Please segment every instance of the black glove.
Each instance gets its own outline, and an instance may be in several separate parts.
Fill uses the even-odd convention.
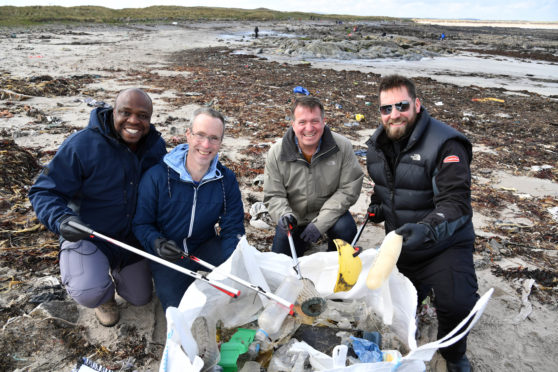
[[[59,227],[59,231],[62,238],[70,242],[74,242],[88,238],[90,234],[74,227],[70,226],[68,222],[72,221],[86,227],[88,227],[78,216],[72,215],[66,215],[61,217],[61,221]]]
[[[403,249],[413,250],[419,248],[421,248],[424,244],[435,240],[433,231],[430,225],[423,223],[407,223],[395,230],[395,232],[403,237]]]
[[[369,208],[368,206],[367,212],[369,215],[369,220],[374,223],[380,223],[384,221],[384,215],[383,211],[382,204],[370,203]]]
[[[288,213],[280,217],[279,222],[278,224],[280,228],[284,230],[284,231],[293,230],[297,227],[297,221],[296,217],[292,214]]]
[[[168,240],[164,238],[157,238],[154,243],[154,247],[156,252],[160,257],[164,259],[172,262],[177,260],[181,258],[185,254],[177,245],[173,240]]]
[[[321,236],[321,234],[317,228],[313,223],[310,223],[304,230],[300,236],[301,239],[308,243],[313,243],[317,241]]]

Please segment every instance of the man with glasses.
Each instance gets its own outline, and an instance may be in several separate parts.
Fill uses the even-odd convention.
[[[417,288],[419,304],[433,289],[438,321],[438,338],[443,337],[456,326],[472,309],[478,298],[478,288],[473,259],[473,252],[475,236],[472,221],[470,162],[472,158],[472,146],[464,135],[447,125],[431,117],[416,96],[415,87],[412,81],[399,75],[392,75],[382,78],[379,88],[380,112],[382,124],[367,142],[367,169],[375,185],[368,211],[374,214],[372,221],[376,223],[384,222],[386,234],[393,230],[403,237],[403,247],[397,263],[399,271],[409,278]],[[469,371],[471,367],[466,355],[466,337],[452,345],[439,351],[446,360],[448,371]]]
[[[212,108],[199,108],[194,112],[190,127],[186,130],[187,144],[180,144],[164,157],[162,162],[151,168],[142,178],[139,189],[138,203],[133,225],[133,232],[147,251],[190,270],[195,271],[205,268],[190,260],[182,257],[184,253],[189,253],[216,266],[220,265],[232,254],[238,243],[240,237],[245,233],[243,221],[244,213],[240,190],[234,173],[218,161],[218,154],[224,135],[225,127],[223,115]],[[157,294],[165,311],[169,306],[178,307],[185,291],[194,279],[158,263],[150,262]]]
[[[287,235],[288,230],[292,229],[292,235],[298,256],[301,256],[311,243],[316,242],[325,233],[330,238],[328,250],[336,250],[335,245],[330,240],[337,238],[351,242],[357,230],[355,222],[348,209],[358,200],[364,175],[356,157],[350,141],[338,134],[333,132],[325,125],[323,104],[315,97],[301,97],[296,100],[291,110],[292,116],[291,126],[282,139],[272,146],[267,156],[264,174],[264,202],[274,220],[278,223],[271,251],[291,255]]]
[[[150,122],[153,108],[151,98],[140,89],[132,88],[121,91],[116,97],[114,108],[96,108],[91,112],[88,127],[72,135],[61,145],[56,154],[37,179],[29,192],[29,197],[38,218],[50,230],[60,235],[61,244],[59,262],[62,281],[69,295],[80,305],[94,309],[98,321],[104,326],[114,326],[119,320],[119,312],[115,297],[115,292],[131,304],[138,306],[146,304],[151,300],[153,287],[149,265],[146,259],[112,244],[91,238],[88,234],[71,226],[69,222],[75,222],[133,246],[140,246],[131,229],[136,203],[138,186],[142,173],[159,161],[166,152],[164,141]]]

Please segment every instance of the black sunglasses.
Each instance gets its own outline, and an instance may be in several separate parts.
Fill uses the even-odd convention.
[[[410,102],[408,101],[402,101],[391,105],[383,105],[379,107],[379,110],[382,115],[388,115],[392,113],[393,107],[394,107],[400,112],[405,112],[409,110],[410,106]]]

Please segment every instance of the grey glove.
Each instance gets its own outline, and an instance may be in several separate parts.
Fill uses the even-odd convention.
[[[176,261],[182,257],[186,253],[181,250],[173,240],[168,240],[164,238],[157,238],[154,243],[154,248],[157,254],[162,258],[171,262]]]
[[[281,216],[278,223],[279,227],[285,231],[291,230],[290,231],[294,230],[297,226],[297,221],[296,217],[292,214],[288,213],[282,216]]]
[[[434,233],[431,226],[427,224],[423,223],[407,223],[394,231],[403,237],[403,249],[413,250],[421,247],[428,242],[435,241]]]
[[[69,225],[69,222],[72,221],[81,225],[88,227],[78,216],[72,215],[65,215],[60,218],[61,221],[59,227],[59,231],[62,238],[70,242],[74,242],[88,238],[90,234],[74,227]]]
[[[304,230],[300,236],[301,239],[308,243],[313,243],[317,241],[321,236],[321,234],[317,228],[313,223],[311,223],[307,225],[307,226]]]
[[[370,204],[367,211],[369,215],[369,220],[374,223],[380,223],[384,221],[385,219],[383,211],[382,204],[370,203]]]

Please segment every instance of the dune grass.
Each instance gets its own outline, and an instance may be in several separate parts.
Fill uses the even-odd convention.
[[[148,23],[193,20],[237,20],[260,21],[287,20],[299,20],[322,19],[348,21],[357,21],[394,19],[387,17],[366,17],[343,15],[296,12],[283,12],[260,8],[251,10],[234,8],[162,6],[154,6],[143,8],[112,9],[98,6],[79,6],[73,7],[51,6],[28,6],[24,7],[2,6],[0,10],[0,26],[26,26],[59,23],[111,23],[115,24],[141,22]]]

